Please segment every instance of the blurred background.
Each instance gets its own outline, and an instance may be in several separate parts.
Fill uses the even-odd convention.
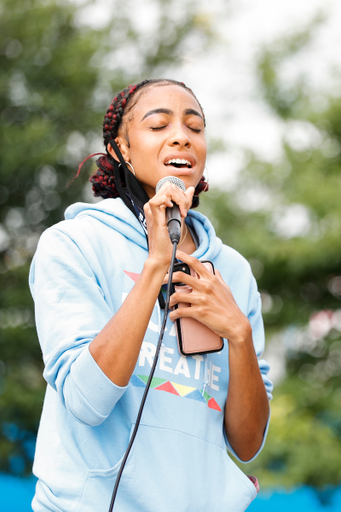
[[[3,512],[29,512],[35,480],[30,476],[36,436],[45,388],[40,350],[35,331],[33,306],[27,283],[29,265],[41,231],[62,219],[65,208],[74,201],[93,201],[88,178],[95,165],[89,160],[72,186],[65,188],[81,161],[92,152],[102,151],[101,130],[103,115],[115,92],[146,77],[168,77],[183,81],[194,90],[206,112],[209,149],[207,169],[211,187],[198,208],[212,220],[220,238],[248,258],[261,291],[266,332],[266,359],[271,363],[271,376],[275,383],[271,425],[265,449],[254,462],[241,466],[244,472],[258,476],[262,491],[249,510],[335,511],[341,509],[341,82],[341,4],[336,0],[287,0],[281,3],[268,0],[101,0],[0,0],[0,465],[0,485]]]

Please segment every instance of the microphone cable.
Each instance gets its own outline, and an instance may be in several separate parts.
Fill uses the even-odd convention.
[[[117,494],[118,489],[121,477],[127,460],[136,436],[139,425],[146,400],[150,387],[151,382],[155,371],[161,347],[166,325],[169,309],[170,292],[172,287],[172,277],[176,251],[178,242],[174,239],[171,262],[170,266],[167,290],[163,320],[157,345],[153,363],[143,396],[141,402],[137,416],[135,426],[127,448],[122,460],[122,462],[115,483],[108,512],[112,512]]]

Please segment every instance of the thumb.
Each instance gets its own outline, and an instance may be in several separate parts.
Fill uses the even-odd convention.
[[[192,185],[191,187],[187,188],[185,192],[186,195],[189,201],[192,202],[193,197],[195,189]]]

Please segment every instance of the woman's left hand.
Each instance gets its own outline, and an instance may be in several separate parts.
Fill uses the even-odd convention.
[[[224,420],[225,431],[231,445],[242,461],[248,461],[254,456],[261,445],[269,413],[269,403],[253,345],[251,324],[236,303],[230,289],[216,269],[215,276],[198,260],[178,250],[177,257],[196,271],[200,279],[195,278],[181,272],[173,274],[173,282],[182,282],[192,287],[192,293],[175,292],[170,299],[170,306],[180,302],[188,302],[192,307],[180,307],[169,314],[172,321],[180,317],[192,317],[204,324],[222,337],[228,339],[229,347],[229,381]]]
[[[229,340],[229,343],[236,343],[244,341],[252,336],[252,332],[250,323],[248,319],[242,312],[235,301],[231,291],[227,284],[223,280],[218,270],[216,270],[214,275],[197,259],[177,250],[177,257],[196,271],[200,278],[198,279],[181,272],[177,272],[173,274],[173,282],[181,282],[192,287],[192,293],[187,293],[175,292],[170,299],[170,305],[171,307],[180,302],[185,303],[189,303],[191,307],[180,307],[170,313],[170,319],[174,322],[177,318],[184,317],[189,317],[194,318],[204,324],[220,336]]]

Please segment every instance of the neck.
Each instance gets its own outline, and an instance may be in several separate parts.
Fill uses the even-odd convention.
[[[196,247],[192,237],[190,231],[187,227],[185,221],[183,221],[181,228],[181,236],[178,247],[181,251],[186,253],[187,254],[192,254],[196,249]]]

